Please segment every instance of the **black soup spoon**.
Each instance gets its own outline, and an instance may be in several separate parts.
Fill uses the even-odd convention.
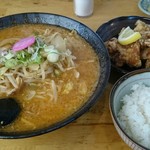
[[[15,99],[11,98],[3,98],[1,99],[0,100],[0,127],[5,126],[11,123],[16,119],[19,114],[21,110],[20,106],[19,105],[16,101]]]

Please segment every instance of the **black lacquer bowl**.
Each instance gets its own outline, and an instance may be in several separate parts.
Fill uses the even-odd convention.
[[[110,72],[110,62],[109,55],[102,40],[101,39],[97,34],[85,25],[77,21],[67,17],[55,14],[41,13],[24,13],[22,14],[17,14],[0,18],[0,29],[1,29],[21,24],[47,24],[54,25],[65,28],[71,30],[75,29],[81,37],[83,37],[93,48],[98,56],[100,64],[100,75],[97,87],[93,93],[84,105],[77,111],[73,114],[67,118],[55,124],[49,126],[49,127],[27,132],[13,133],[4,133],[0,132],[0,138],[23,138],[30,137],[43,134],[57,129],[66,125],[79,117],[87,111],[88,111],[91,106],[95,103],[102,94],[106,85],[107,84]]]
[[[143,17],[139,16],[124,16],[116,18],[115,18],[103,24],[97,29],[96,33],[101,37],[104,42],[106,42],[106,41],[111,39],[113,37],[118,37],[118,35],[123,27],[125,27],[129,26],[133,29],[135,26],[135,22],[138,20],[140,20],[148,24],[150,24],[150,18]],[[123,75],[129,72],[138,69],[136,68],[131,68],[127,66],[119,67],[117,67],[112,61],[111,63],[112,69],[121,74],[122,75]],[[142,68],[137,68],[140,69]]]

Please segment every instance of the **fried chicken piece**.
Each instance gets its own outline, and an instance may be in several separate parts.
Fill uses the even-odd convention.
[[[144,48],[150,47],[150,25],[149,25],[144,22],[140,20],[139,20],[135,23],[136,27],[135,26],[134,31],[140,32],[140,33],[142,37],[139,41],[141,46],[141,49],[146,49]]]
[[[150,59],[147,59],[145,64],[145,68],[150,68]]]
[[[150,59],[150,48],[149,48],[142,50],[141,53],[141,59]]]
[[[135,24],[136,26],[134,29],[134,31],[141,32],[146,31],[150,31],[150,25],[149,25],[144,22],[140,20],[137,20]]]
[[[117,39],[116,38],[112,38],[112,39],[106,42],[105,41],[106,46],[108,49],[110,56],[114,62],[115,62],[116,66],[120,67],[124,65],[125,64],[129,65],[131,67],[137,67],[137,68],[141,66],[142,65],[140,57],[140,44],[139,42],[135,42],[131,44],[124,46],[119,44]]]
[[[145,64],[145,68],[150,68],[150,48],[147,48],[141,51],[141,59],[146,60]]]
[[[105,42],[105,44],[109,51],[109,54],[113,54],[112,55],[117,52],[117,45],[118,41],[117,38],[113,38],[109,40],[110,41]]]
[[[142,51],[143,49],[150,48],[150,38],[148,39],[141,38],[139,41],[139,42],[141,46]]]

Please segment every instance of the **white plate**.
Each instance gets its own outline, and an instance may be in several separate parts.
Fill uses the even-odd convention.
[[[150,0],[140,0],[138,4],[139,9],[143,12],[148,15],[150,15]]]

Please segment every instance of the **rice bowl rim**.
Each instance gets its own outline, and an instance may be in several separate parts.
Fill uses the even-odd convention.
[[[133,139],[125,132],[120,124],[116,115],[115,116],[114,101],[114,96],[117,89],[120,85],[131,77],[133,77],[137,75],[144,74],[142,73],[147,73],[149,72],[150,74],[150,69],[138,69],[140,70],[135,70],[128,73],[124,75],[119,79],[116,81],[112,88],[110,92],[109,99],[109,107],[112,119],[114,124],[116,124],[121,131],[128,139],[129,140],[133,143],[140,147],[140,148],[144,148],[145,149],[150,150],[150,148],[148,148],[138,143]],[[141,81],[143,79],[142,77]]]

